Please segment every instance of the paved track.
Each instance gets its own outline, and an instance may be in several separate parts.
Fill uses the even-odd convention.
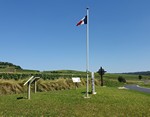
[[[150,88],[144,88],[137,85],[127,85],[123,87],[125,87],[125,88],[138,91],[148,93],[150,93]]]

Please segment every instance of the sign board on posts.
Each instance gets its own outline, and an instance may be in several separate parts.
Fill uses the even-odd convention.
[[[81,82],[80,77],[72,77],[72,81],[75,83],[77,83]]]
[[[30,99],[30,86],[34,81],[35,91],[36,94],[36,88],[37,90],[36,85],[36,81],[40,79],[40,77],[35,77],[33,76],[27,80],[24,84],[25,86],[27,83],[28,87],[28,99]]]

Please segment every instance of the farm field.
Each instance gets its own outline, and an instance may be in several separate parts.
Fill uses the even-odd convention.
[[[90,93],[90,98],[88,99],[84,99],[84,94],[86,90],[84,86],[77,89],[53,91],[45,92],[39,92],[35,94],[31,93],[31,100],[23,99],[16,99],[19,97],[26,97],[26,93],[22,94],[20,94],[4,95],[0,96],[0,116],[23,116],[21,117],[28,116],[39,117],[43,116],[60,117],[111,117],[128,117],[126,116],[133,117],[146,117],[150,116],[150,94],[142,93],[134,91],[128,90],[120,90],[116,87],[103,87],[97,86],[96,89],[97,94],[95,95],[91,95]]]

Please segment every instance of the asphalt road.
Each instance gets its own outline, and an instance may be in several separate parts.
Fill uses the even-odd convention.
[[[125,88],[138,91],[148,93],[150,93],[150,88],[144,88],[137,85],[127,85],[123,87],[125,87]]]

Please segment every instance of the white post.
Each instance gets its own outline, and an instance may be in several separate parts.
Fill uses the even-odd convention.
[[[92,94],[96,94],[95,89],[95,84],[94,77],[94,73],[93,71],[91,75],[92,77]]]
[[[34,92],[35,94],[37,90],[36,81],[34,81]]]
[[[87,8],[87,23],[86,27],[87,25],[86,30],[86,66],[87,80],[86,93],[86,97],[84,98],[89,98],[88,91],[89,93],[89,78],[88,80],[89,74],[89,8]]]

